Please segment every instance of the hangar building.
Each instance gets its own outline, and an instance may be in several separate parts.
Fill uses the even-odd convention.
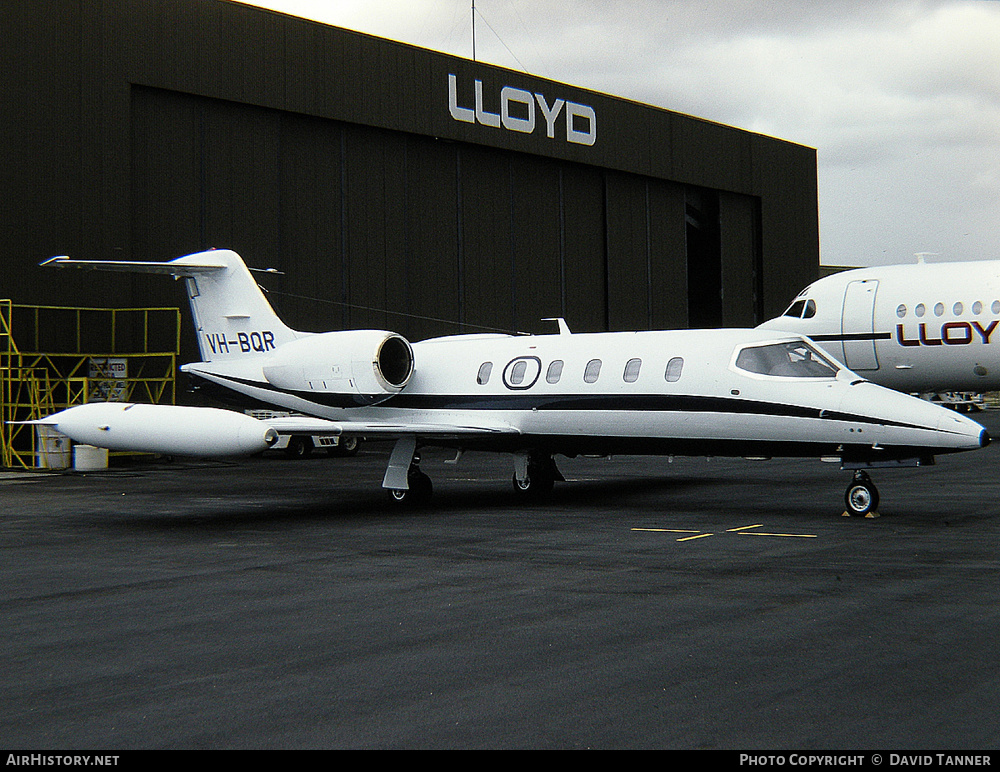
[[[547,331],[542,317],[564,316],[574,331],[751,325],[779,312],[819,272],[816,155],[811,148],[525,74],[223,0],[47,0],[42,14],[34,0],[5,0],[0,7],[5,38],[0,65],[4,112],[0,127],[4,296],[21,303],[108,306],[185,305],[180,287],[154,278],[37,269],[39,261],[60,253],[83,259],[165,260],[207,248],[234,248],[253,266],[285,272],[262,279],[278,312],[292,326],[308,331],[371,326],[395,330],[415,340],[438,334],[492,330]],[[185,358],[197,358],[190,329],[184,334]]]

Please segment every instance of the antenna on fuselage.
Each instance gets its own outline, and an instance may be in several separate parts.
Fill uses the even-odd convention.
[[[542,321],[553,321],[557,323],[559,330],[559,334],[564,335],[568,335],[572,334],[564,318],[558,317],[551,317],[547,318],[543,318]]]

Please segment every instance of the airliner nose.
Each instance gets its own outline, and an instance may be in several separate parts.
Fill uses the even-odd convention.
[[[979,440],[980,442],[980,447],[983,448],[987,447],[991,443],[991,438],[987,430],[983,429],[980,434]]]

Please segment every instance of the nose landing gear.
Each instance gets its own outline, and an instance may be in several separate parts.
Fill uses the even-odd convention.
[[[862,516],[870,518],[878,517],[877,509],[879,502],[879,495],[878,490],[866,472],[860,469],[855,471],[853,479],[845,493],[845,503],[846,507],[845,516]]]

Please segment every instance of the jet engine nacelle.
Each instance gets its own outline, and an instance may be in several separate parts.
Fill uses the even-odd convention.
[[[91,445],[115,451],[156,453],[170,455],[209,457],[244,456],[262,452],[274,444],[278,438],[276,430],[265,423],[245,414],[216,408],[110,402],[79,405],[31,423],[51,426],[77,443]]]
[[[353,330],[315,334],[284,344],[274,351],[263,368],[263,374],[269,383],[281,389],[297,392],[348,394],[357,405],[375,404],[396,394],[407,384],[413,371],[413,353],[409,342],[396,333],[376,330]]]

